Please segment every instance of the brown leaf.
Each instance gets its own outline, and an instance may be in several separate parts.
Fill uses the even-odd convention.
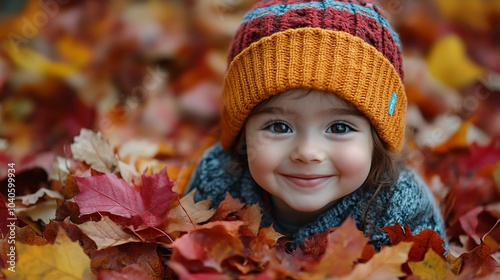
[[[234,198],[228,193],[226,193],[226,195],[225,199],[221,202],[217,208],[215,213],[211,219],[209,220],[211,221],[215,221],[226,220],[231,213],[235,213],[241,209],[246,205],[243,203],[238,199]],[[234,218],[230,218],[229,220],[234,220]]]
[[[463,254],[458,258],[462,259],[463,265],[462,263],[461,273],[465,273],[472,276],[484,276],[493,272],[499,269],[500,265],[491,255],[493,252],[493,250],[487,246],[483,241],[481,244],[469,252]]]
[[[137,264],[133,264],[124,267],[118,270],[104,270],[100,271],[97,275],[98,279],[114,280],[131,280],[144,279],[148,279],[151,277]]]
[[[117,271],[135,264],[139,266],[141,271],[148,275],[149,279],[161,279],[161,275],[163,275],[163,268],[157,253],[156,250],[158,246],[157,244],[138,243],[128,243],[93,252],[91,255],[91,265],[94,272],[98,274],[102,271]]]

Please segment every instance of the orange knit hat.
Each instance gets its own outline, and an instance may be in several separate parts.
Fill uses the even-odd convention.
[[[229,66],[226,74],[222,96],[221,127],[221,144],[224,149],[229,150],[243,126],[247,117],[256,105],[272,96],[292,88],[300,88],[331,92],[350,102],[367,117],[381,138],[392,151],[400,151],[403,145],[407,99],[404,91],[401,49],[399,40],[378,7],[369,1],[355,0],[319,1],[279,0],[263,0],[256,4],[244,18],[232,41],[228,58]]]

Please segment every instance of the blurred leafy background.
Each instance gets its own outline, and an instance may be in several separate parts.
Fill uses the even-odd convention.
[[[42,186],[58,190],[57,180],[49,181],[56,157],[71,158],[70,145],[83,127],[100,131],[119,154],[140,171],[148,167],[158,170],[167,165],[170,176],[186,182],[189,172],[178,178],[181,169],[187,166],[192,169],[203,150],[215,141],[221,85],[227,64],[226,55],[231,38],[244,14],[256,0],[172,0],[168,1],[98,0],[1,0],[0,5],[0,165],[16,162],[18,183],[16,195],[32,194]],[[460,218],[477,207],[489,206],[491,218],[479,232],[486,233],[500,216],[500,0],[379,0],[380,5],[399,34],[404,45],[405,85],[409,100],[407,142],[403,155],[422,175],[442,206],[451,239],[460,239],[464,229],[457,229]],[[461,239],[463,250],[470,250],[473,246]],[[6,168],[1,167],[0,178],[5,183]]]

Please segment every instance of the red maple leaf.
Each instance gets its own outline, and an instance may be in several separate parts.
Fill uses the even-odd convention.
[[[172,201],[178,197],[178,194],[172,191],[173,182],[168,179],[165,169],[151,176],[142,175],[143,185],[140,192],[129,185],[122,179],[113,174],[109,173],[90,177],[75,177],[80,193],[73,198],[80,208],[80,215],[91,214],[97,212],[108,212],[115,215],[128,218],[139,217],[143,224],[150,227],[154,227],[162,223],[166,217],[166,214]],[[140,225],[135,222],[135,226]]]

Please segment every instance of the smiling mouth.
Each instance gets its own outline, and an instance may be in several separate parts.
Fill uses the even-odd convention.
[[[282,175],[284,178],[291,182],[295,185],[302,188],[313,188],[320,185],[331,178],[333,176],[329,175]]]

